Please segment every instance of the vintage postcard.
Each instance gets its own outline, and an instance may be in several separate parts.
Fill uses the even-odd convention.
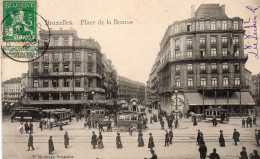
[[[259,50],[260,26],[260,1],[254,0],[127,0],[1,0],[1,111],[2,159],[207,159],[260,159],[260,54]]]

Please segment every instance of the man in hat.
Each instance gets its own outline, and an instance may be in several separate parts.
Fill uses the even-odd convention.
[[[233,134],[233,139],[235,143],[236,146],[237,144],[237,142],[241,140],[239,140],[240,134],[235,128]]]
[[[32,135],[33,131],[33,126],[32,122],[30,122],[29,127],[30,132]]]
[[[238,159],[248,159],[248,154],[247,156],[246,148],[244,147],[242,147],[242,152],[241,150],[240,155],[241,157]]]
[[[152,155],[153,156],[149,159],[157,159],[157,155],[156,155],[154,150],[150,150]]]
[[[198,130],[197,139],[197,145],[201,144],[200,143],[201,134],[200,130]]]
[[[33,143],[33,137],[31,133],[29,133],[28,146],[28,150],[26,151],[30,151],[30,147],[32,147],[32,150],[34,150]]]
[[[97,137],[94,131],[91,133],[93,134],[91,139],[91,143],[93,147],[93,149],[95,149],[97,144]]]
[[[259,157],[258,152],[257,150],[252,151],[254,152],[254,155],[250,158],[253,159],[260,159],[260,155]]]
[[[242,128],[245,128],[245,119],[243,117],[242,122]]]
[[[149,133],[150,138],[149,136],[148,148],[153,149],[154,146],[155,148],[155,145],[153,139],[152,133]]]
[[[66,149],[69,144],[69,139],[68,134],[69,133],[65,132],[64,137],[64,144]]]
[[[214,148],[212,153],[210,154],[209,158],[212,159],[220,159],[220,157],[216,152],[216,148]]]
[[[167,130],[165,130],[165,147],[168,146],[169,146],[169,134]]]
[[[169,143],[172,144],[173,134],[172,127],[169,132]]]

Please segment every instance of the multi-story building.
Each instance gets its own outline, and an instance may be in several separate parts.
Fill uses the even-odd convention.
[[[153,66],[150,74],[149,75],[149,81],[148,79],[149,85],[149,93],[148,100],[149,98],[149,103],[153,108],[157,109],[160,105],[159,91],[158,74],[157,76],[159,65],[160,67],[160,60],[159,55],[158,53],[156,60],[155,58],[155,62]]]
[[[245,68],[245,75],[244,73],[245,79],[245,85],[248,86],[250,94],[254,93],[253,92],[253,85],[252,81],[253,83],[252,78],[252,72]]]
[[[27,83],[23,83],[20,81],[24,81],[26,78],[26,74],[23,74],[22,77],[12,78],[8,80],[3,82],[2,85],[2,89],[3,93],[2,94],[2,102],[13,105],[19,103],[23,94],[23,89],[25,88],[26,84]]]
[[[25,99],[23,101],[23,105],[28,106],[32,106],[46,108],[58,108],[62,107],[67,108],[71,108],[73,111],[78,112],[87,107],[88,105],[101,104],[100,101],[105,100],[105,90],[102,88],[104,80],[103,79],[104,65],[102,62],[102,57],[101,48],[98,42],[93,39],[82,39],[77,36],[76,30],[72,29],[68,30],[50,30],[50,36],[49,31],[41,30],[40,33],[40,41],[39,52],[47,51],[38,59],[29,63],[28,80],[28,88],[25,89],[26,95]]]
[[[118,100],[125,100],[126,102],[130,102],[130,100],[134,98],[137,99],[139,103],[143,103],[145,100],[145,84],[144,84],[140,82],[134,81],[122,76],[118,76],[117,83],[118,88],[117,97]]]
[[[252,109],[255,103],[250,94],[244,74],[246,73],[245,64],[248,58],[244,53],[244,40],[243,19],[238,17],[230,18],[225,14],[225,6],[219,6],[219,4],[201,4],[195,13],[195,6],[191,6],[191,18],[184,20],[175,22],[168,27],[160,44],[160,50],[159,55],[160,61],[160,65],[157,70],[159,86],[159,93],[161,100],[161,108],[169,112],[174,111],[186,113],[187,109],[197,113],[202,113],[204,109],[213,108],[221,108],[226,109],[232,113],[246,113],[248,109]]]
[[[260,73],[259,73],[256,75],[252,76],[252,86],[253,84],[252,89],[253,87],[252,92],[253,96],[258,106],[260,106]]]
[[[105,67],[104,68],[104,88],[106,92],[106,99],[116,99],[117,97],[117,72],[113,65],[111,60],[106,58],[107,57],[103,54],[102,62],[103,61]]]

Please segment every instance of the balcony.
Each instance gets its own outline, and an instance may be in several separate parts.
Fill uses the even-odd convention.
[[[229,70],[228,69],[224,69],[223,72],[223,74],[225,74],[229,73]]]
[[[188,73],[189,74],[193,74],[194,73],[193,70],[188,70],[187,74]]]
[[[61,87],[63,88],[57,87],[42,87],[40,88],[27,88],[26,87],[25,92],[30,92],[34,93],[39,92],[68,92],[77,91],[81,92],[85,91],[85,89],[81,87],[74,87],[76,88],[68,87]]]
[[[31,75],[31,77],[38,77],[39,76],[39,72],[32,72]]]
[[[224,86],[198,86],[197,89],[200,90],[205,90],[203,91],[212,90],[232,90],[237,91],[241,90],[242,87],[239,85],[228,85]]]
[[[200,70],[200,73],[203,74],[207,74],[206,70]]]

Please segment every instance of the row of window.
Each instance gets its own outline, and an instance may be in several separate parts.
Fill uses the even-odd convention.
[[[64,78],[63,81],[63,85],[61,86],[59,86],[59,80],[57,79],[52,79],[51,81],[47,79],[46,80],[42,80],[42,87],[70,87],[70,82],[71,80],[67,78]],[[74,86],[77,87],[81,87],[83,85],[80,78],[75,78],[75,79],[74,83],[75,82]],[[33,79],[33,88],[38,88],[39,86],[39,80],[35,79],[34,81]],[[88,85],[89,87],[93,86],[93,80],[91,79],[88,80]]]
[[[218,86],[218,78],[216,77],[212,77],[211,80],[211,86]],[[204,86],[205,87],[207,86],[207,82],[206,78],[202,77],[204,78],[200,78],[200,86]],[[227,86],[231,83],[229,83],[229,79],[228,77],[224,77],[222,81],[223,82],[222,84],[223,86]],[[188,87],[193,87],[193,78],[188,78]],[[181,85],[180,78],[177,78],[175,83],[177,87],[181,87]],[[235,85],[238,86],[240,85],[240,78],[235,78],[234,81]]]
[[[65,52],[67,53],[54,53],[52,54],[53,60],[59,60],[59,54],[62,54],[64,62],[65,61],[71,60],[69,59],[72,57],[70,57],[72,53]],[[74,59],[80,60],[81,58],[81,52],[75,52],[74,57],[75,55]],[[43,55],[43,59],[45,60],[49,60],[50,56],[51,53],[46,53]],[[92,55],[94,54],[88,53],[88,59],[92,59]]]
[[[211,36],[210,39],[210,44],[212,45],[216,45],[217,41],[217,36]],[[221,40],[222,45],[227,45],[228,43],[228,38],[227,36],[223,36],[222,35]],[[200,43],[200,45],[205,45],[206,43],[206,38],[205,36],[201,36],[199,41]],[[237,36],[235,36],[232,38],[233,44],[238,45],[239,43],[239,37]],[[188,46],[192,46],[192,39],[191,37],[186,39],[188,40],[186,41]],[[180,47],[180,41],[181,40],[177,39],[175,41],[175,46],[176,48]]]
[[[200,70],[202,71],[206,71],[206,63],[200,63]],[[229,70],[229,64],[227,63],[223,63],[222,65],[222,69],[225,70]],[[235,71],[240,71],[240,65],[239,63],[235,63],[233,64],[234,66]],[[210,66],[211,64],[211,69],[213,70],[217,70],[217,63],[211,63]],[[193,64],[187,64],[188,71],[193,71]],[[176,72],[180,72],[180,65],[176,65],[175,68],[175,70]]]
[[[210,24],[210,28],[209,28],[206,29],[212,30],[227,30],[228,28],[228,22],[226,21],[222,21],[221,24],[221,28],[217,28],[216,25],[216,21],[211,21]],[[206,30],[205,26],[205,22],[204,21],[200,21],[202,22],[199,22],[199,31],[203,31]],[[239,25],[238,21],[234,21],[233,24],[233,30],[239,30]],[[175,35],[177,33],[179,33],[179,25],[175,25],[177,26],[174,26],[174,31]],[[191,23],[188,23],[187,26],[187,32],[191,32],[192,30]]]
[[[223,57],[227,57],[230,56],[230,53],[229,53],[227,48],[222,48],[221,52],[221,56]],[[211,48],[210,51],[210,56],[213,57],[217,57],[217,48]],[[206,56],[206,50],[204,49],[200,49],[200,56],[201,58],[205,58]],[[234,48],[234,55],[232,56],[236,57],[239,57],[239,48],[235,47]],[[187,50],[187,58],[192,58],[193,56],[193,50]],[[177,50],[175,52],[175,58],[181,58],[181,51]],[[168,56],[170,56],[169,54]]]
[[[54,72],[60,72],[60,71],[66,72],[70,72],[70,69],[69,64],[63,64],[63,69],[61,70],[59,68],[59,64],[53,64],[52,69],[51,71],[49,68],[49,64],[44,64],[43,67],[43,71],[44,73],[48,73],[53,71]],[[75,68],[74,66],[75,70],[73,71],[78,72],[82,72],[81,69],[81,65],[79,64],[75,64]],[[39,67],[38,65],[34,65],[33,68],[33,72],[39,72]],[[88,72],[92,72],[93,65],[92,64],[88,64]]]
[[[60,98],[63,100],[71,100],[70,95],[70,93],[61,93],[61,97],[59,94],[60,93],[51,93],[51,95],[50,97],[49,93],[43,93],[41,94],[42,100],[50,100],[51,97],[52,99],[53,100],[60,100]],[[82,94],[80,93],[74,93],[76,94],[72,94],[74,95],[74,99],[77,100],[81,100],[82,98]],[[32,97],[33,100],[39,100],[40,97],[38,93],[37,94],[33,94]]]

